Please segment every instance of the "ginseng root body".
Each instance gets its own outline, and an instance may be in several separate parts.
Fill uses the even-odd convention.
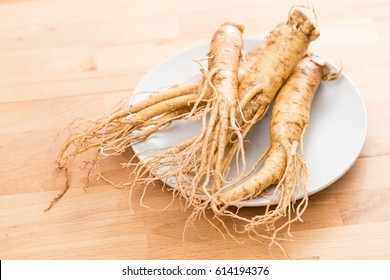
[[[262,156],[266,156],[261,168],[248,179],[235,186],[228,186],[218,194],[217,202],[218,206],[214,206],[217,215],[226,215],[241,218],[238,214],[228,210],[228,206],[237,205],[244,200],[256,198],[272,185],[276,186],[274,193],[270,198],[270,205],[265,209],[265,213],[249,219],[244,219],[247,223],[246,230],[250,231],[260,225],[264,225],[269,229],[274,229],[273,238],[277,238],[275,234],[295,221],[300,220],[308,202],[308,170],[302,154],[299,148],[302,147],[304,133],[309,123],[309,117],[312,100],[322,79],[334,79],[337,75],[329,75],[330,71],[326,63],[317,58],[309,56],[301,61],[279,91],[272,109],[270,128],[270,146]],[[287,217],[287,221],[275,229],[275,224],[279,219]],[[295,206],[295,196],[299,193],[302,198],[299,204]],[[270,207],[273,202],[277,206]]]
[[[240,159],[241,164],[236,166],[240,178],[246,165],[244,139],[255,123],[261,119],[280,88],[307,51],[309,44],[318,37],[319,33],[314,24],[301,10],[291,10],[286,23],[280,24],[269,34],[262,52],[257,56],[247,73],[239,83],[237,79],[238,59],[240,57],[239,46],[240,39],[239,28],[232,23],[228,23],[227,26],[222,25],[213,38],[210,48],[209,71],[205,79],[210,83],[206,93],[200,95],[209,97],[209,102],[205,105],[207,113],[203,119],[203,130],[192,139],[159,155],[150,157],[144,164],[145,168],[153,165],[154,176],[164,181],[173,178],[177,188],[186,199],[189,205],[205,209],[214,197],[213,194],[219,192],[225,185],[229,183],[226,175],[233,159]]]

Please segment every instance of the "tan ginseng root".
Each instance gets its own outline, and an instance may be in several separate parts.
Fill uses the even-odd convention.
[[[166,124],[175,119],[183,117],[189,104],[197,99],[204,79],[198,79],[186,83],[177,85],[164,89],[137,103],[129,105],[130,99],[126,99],[116,108],[110,113],[96,120],[77,120],[70,125],[71,129],[71,133],[59,151],[57,158],[57,163],[60,168],[65,167],[68,158],[76,156],[93,148],[99,148],[101,152],[101,156],[106,156],[112,154],[121,154],[127,147],[144,139],[149,134],[144,130],[152,132],[154,129]],[[132,132],[143,132],[141,133],[134,133]]]
[[[69,158],[77,156],[89,150],[93,149],[99,151],[96,157],[89,161],[91,165],[88,174],[88,182],[94,179],[91,174],[96,177],[105,179],[96,168],[96,164],[101,159],[113,155],[117,155],[123,153],[128,147],[143,141],[161,129],[167,126],[176,120],[187,118],[190,114],[194,119],[197,113],[204,109],[205,102],[199,99],[199,95],[208,87],[203,77],[195,77],[186,83],[164,88],[154,93],[146,99],[130,105],[133,96],[123,101],[109,113],[96,120],[85,120],[77,119],[69,125],[70,134],[61,148],[57,157],[57,164],[60,169],[65,169],[67,175],[67,170],[66,166]],[[248,68],[258,56],[262,49],[262,45],[260,43],[245,56],[246,61],[241,61],[239,72],[239,80],[242,80],[244,76],[248,74]],[[65,189],[53,200],[48,209],[50,209],[65,193],[68,188],[68,180]],[[182,149],[189,145],[190,141],[181,145]],[[197,108],[194,109],[194,105],[197,101]],[[181,150],[179,146],[177,151]]]
[[[240,100],[239,107],[242,112],[237,117],[238,124],[241,128],[242,137],[245,137],[250,131],[255,123],[261,119],[265,114],[271,102],[274,98],[280,88],[298,63],[305,55],[311,42],[319,37],[319,32],[314,24],[302,10],[293,8],[290,11],[287,22],[280,24],[272,31],[267,36],[263,52],[253,64],[250,70],[250,74],[245,77],[240,84],[238,91]],[[237,157],[237,152],[240,148],[240,143],[234,143],[230,148],[224,159],[223,168],[223,176],[227,173],[234,157]],[[241,168],[244,170],[245,166]]]
[[[229,22],[220,26],[220,29],[215,33],[211,43],[209,55],[209,73],[216,73],[210,79],[210,92],[211,108],[209,113],[207,122],[200,136],[196,141],[200,141],[202,151],[190,154],[201,159],[198,165],[192,170],[195,174],[191,186],[193,191],[201,184],[205,191],[211,177],[213,182],[213,186],[219,187],[222,183],[222,165],[226,148],[229,143],[227,137],[234,133],[238,137],[238,141],[243,147],[243,141],[240,130],[235,120],[238,97],[238,72],[243,46],[243,41],[242,37],[243,27],[235,23]],[[185,159],[181,168],[188,169],[186,162],[192,163],[192,159]],[[197,148],[195,144],[194,148]]]
[[[155,176],[149,181],[174,179],[177,185],[177,190],[186,198],[189,205],[199,203],[201,195],[209,195],[206,188],[211,177],[214,179],[214,184],[218,184],[222,179],[220,175],[225,150],[229,139],[228,135],[235,134],[240,136],[240,130],[235,121],[238,96],[237,91],[239,80],[239,67],[243,52],[242,26],[233,22],[226,22],[219,27],[212,38],[208,55],[208,70],[204,72],[205,84],[206,88],[198,98],[206,103],[202,123],[202,130],[191,139],[158,155],[154,155],[146,159],[137,166],[137,170],[145,170],[135,177],[140,177],[149,172]],[[241,68],[240,75],[245,77],[245,69]],[[137,178],[133,183],[138,182]]]
[[[251,67],[248,73],[239,84],[238,91],[240,101],[236,115],[236,121],[240,129],[243,138],[248,134],[256,122],[260,120],[265,114],[270,104],[283,84],[292,72],[295,67],[305,55],[311,42],[319,37],[319,32],[314,24],[302,10],[294,7],[289,13],[287,22],[280,24],[268,34],[263,50]],[[245,160],[240,168],[238,157],[242,143],[236,139],[234,134],[231,139],[233,143],[225,151],[221,173],[225,180],[223,185],[229,185],[244,178]],[[200,203],[191,203],[196,208],[189,219],[189,224],[200,215],[204,215],[204,211],[209,207],[213,208],[214,212],[219,213],[220,212],[217,208],[218,201],[214,201],[223,187],[215,186],[212,195]],[[237,158],[236,169],[238,175],[230,179],[229,171],[233,158]],[[179,180],[187,179],[183,175]]]
[[[94,148],[100,148],[102,156],[108,156],[122,153],[128,147],[143,141],[158,130],[175,120],[187,118],[190,113],[194,114],[194,105],[196,101],[199,101],[197,109],[202,110],[204,106],[203,100],[199,100],[199,94],[206,88],[205,79],[194,76],[194,80],[162,89],[143,100],[129,105],[132,97],[123,101],[111,112],[96,120],[83,120],[77,119],[69,125],[71,133],[62,146],[57,157],[57,163],[60,168],[64,167],[68,159],[82,153]],[[262,49],[262,45],[260,43],[246,55],[246,61],[241,61],[239,72],[239,81],[248,74],[248,68],[258,56]]]
[[[302,154],[299,150],[302,145],[303,136],[309,122],[309,115],[312,100],[322,79],[329,80],[337,78],[338,74],[331,70],[321,58],[309,56],[302,60],[280,90],[276,98],[272,111],[270,127],[270,146],[260,158],[266,156],[264,162],[259,171],[252,175],[254,169],[245,176],[253,175],[248,179],[237,186],[226,186],[226,189],[217,195],[218,209],[215,214],[221,216],[230,216],[247,222],[244,230],[260,234],[255,231],[256,226],[262,225],[273,234],[270,236],[272,243],[276,241],[277,233],[287,227],[290,235],[290,225],[300,219],[308,204],[308,170]],[[275,192],[269,201],[276,202],[276,206],[267,205],[264,214],[258,215],[250,219],[241,217],[238,212],[233,212],[228,209],[229,206],[239,206],[242,201],[258,197],[267,188],[272,185],[276,185]],[[295,197],[299,191],[303,199],[295,207]],[[283,217],[288,219],[280,225],[275,226]]]
[[[141,162],[133,164],[133,158],[123,166],[131,166],[135,167],[129,182],[124,184],[128,186],[130,190],[130,197],[134,188],[144,186],[146,191],[146,186],[153,185],[154,181],[161,181],[165,182],[172,179],[172,177],[177,176],[177,171],[179,167],[181,174],[192,174],[192,170],[196,165],[200,163],[200,157],[194,160],[187,170],[178,165],[178,157],[185,157],[191,147],[200,136],[201,131],[193,137],[173,147],[168,147],[167,150],[161,153],[154,154]],[[246,76],[250,74],[250,69],[254,62],[256,61],[263,50],[263,44],[258,44],[246,54],[242,56],[238,70],[238,83],[245,79]],[[182,194],[184,198],[187,197],[186,189],[176,188],[173,194],[176,195]],[[187,176],[180,177],[180,175],[175,178],[186,182]],[[187,207],[192,204],[188,201],[187,201]],[[197,146],[200,152],[201,147]],[[141,199],[141,203],[143,206],[142,197]],[[154,176],[150,176],[151,173]]]
[[[269,105],[284,82],[297,64],[304,56],[311,41],[315,40],[320,35],[314,24],[301,9],[292,9],[289,14],[287,22],[278,25],[268,36],[264,48],[240,83],[237,91],[240,103],[236,105],[235,116],[228,115],[229,119],[220,119],[223,110],[225,117],[227,111],[215,104],[222,104],[217,98],[211,110],[207,110],[209,118],[208,122],[203,119],[203,131],[191,139],[163,153],[151,156],[141,163],[139,169],[145,169],[136,178],[144,176],[148,169],[153,176],[150,181],[157,180],[168,181],[177,186],[176,190],[185,198],[187,207],[194,206],[195,210],[189,219],[189,223],[208,208],[212,199],[216,197],[211,194],[219,191],[225,183],[226,175],[233,158],[242,153],[242,140],[254,125],[265,113]],[[209,74],[205,79],[211,83],[212,90],[218,93],[214,86],[215,78],[214,65],[209,65]],[[230,126],[227,133],[222,133],[221,126],[226,127],[226,120]],[[212,190],[206,187],[210,181],[213,185]],[[241,170],[245,170],[245,161],[243,161]],[[240,133],[236,133],[236,127],[240,127]],[[222,136],[228,138],[222,141]],[[228,147],[231,141],[235,142]],[[215,206],[215,202],[210,204]]]
[[[117,184],[107,179],[101,174],[97,165],[100,160],[109,156],[122,154],[130,146],[145,140],[152,134],[176,120],[181,119],[193,112],[191,106],[197,99],[202,90],[203,78],[196,77],[187,83],[175,85],[160,91],[146,99],[134,104],[130,105],[131,98],[123,101],[110,113],[96,120],[75,119],[68,127],[70,134],[60,149],[56,160],[58,169],[64,169],[66,179],[65,188],[50,203],[46,211],[52,208],[54,204],[64,196],[69,187],[69,179],[67,165],[68,159],[84,153],[90,150],[95,149],[97,153],[95,157],[88,161],[84,161],[84,168],[88,166],[87,185],[93,180],[100,178],[116,186]]]

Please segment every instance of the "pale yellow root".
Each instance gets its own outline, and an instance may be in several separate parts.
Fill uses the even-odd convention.
[[[116,183],[103,176],[98,169],[98,163],[102,158],[123,153],[128,147],[146,139],[153,133],[168,125],[173,121],[177,119],[183,119],[188,115],[191,104],[197,100],[203,81],[201,77],[197,77],[186,83],[166,88],[146,99],[137,103],[129,105],[130,100],[125,100],[115,107],[113,111],[106,115],[95,121],[85,120],[77,120],[70,124],[68,128],[70,134],[68,138],[62,146],[57,156],[57,168],[65,170],[66,183],[63,192],[50,203],[49,209],[65,194],[69,187],[69,181],[67,169],[67,162],[70,157],[75,157],[89,150],[94,149],[98,151],[95,158],[89,161],[85,161],[89,168],[87,179],[89,183],[94,178],[100,178],[117,187]]]
[[[137,103],[131,102],[127,99],[120,103],[118,107],[107,115],[95,121],[83,120],[74,125],[70,135],[61,148],[57,157],[57,163],[60,168],[64,167],[69,157],[73,157],[86,151],[93,148],[102,148],[106,151],[106,155],[122,153],[123,149],[147,139],[150,135],[165,125],[166,120],[176,114],[175,119],[187,118],[190,113],[180,114],[185,108],[192,108],[191,114],[193,118],[197,118],[194,103],[197,102],[197,106],[202,105],[199,109],[201,111],[204,103],[199,97],[199,93],[204,86],[205,82],[203,78],[199,77],[195,77],[194,79],[186,83],[172,86],[164,89]],[[250,65],[261,50],[261,44],[248,53],[246,64]],[[241,65],[240,77],[245,76],[247,72],[243,65]],[[143,129],[153,124],[155,129]],[[131,132],[143,130],[141,134]],[[113,143],[121,143],[118,147]],[[77,129],[81,132],[72,132]]]
[[[132,132],[143,127],[149,127],[152,123],[156,123],[155,117],[158,117],[163,120],[159,123],[164,123],[167,114],[171,115],[172,113],[177,114],[178,111],[182,112],[188,108],[188,104],[196,99],[198,95],[196,94],[187,95],[178,97],[158,103],[138,112],[138,113],[131,115],[127,118],[119,123],[121,127],[115,127],[110,130],[106,130],[103,135],[99,139],[98,145],[105,151],[106,155],[123,153],[125,151],[116,145],[117,140],[121,142],[127,142],[126,148],[134,144],[132,141],[134,136]],[[182,117],[176,117],[179,118],[184,118],[185,114],[181,114]],[[98,137],[96,133],[94,137]]]
[[[233,202],[238,202],[256,197],[257,197],[267,188],[271,185],[276,184],[280,181],[286,168],[287,160],[287,156],[283,148],[279,143],[276,142],[271,144],[266,160],[262,166],[261,171],[252,176],[251,179],[237,187],[233,187],[231,191],[221,194],[220,198],[220,202],[225,205],[230,204]],[[276,162],[275,159],[280,159]]]
[[[302,221],[302,215],[308,205],[308,173],[306,164],[303,158],[303,154],[298,152],[303,143],[303,137],[308,124],[311,103],[321,79],[335,79],[338,75],[328,67],[324,61],[314,57],[305,57],[297,66],[279,92],[272,111],[270,130],[271,145],[266,158],[260,170],[250,178],[237,186],[227,186],[225,192],[221,191],[213,201],[220,204],[211,206],[217,216],[224,215],[243,220],[247,222],[245,230],[250,232],[260,225],[266,227],[271,234],[271,242],[277,242],[277,234],[287,228],[287,234],[291,235],[290,230],[291,224],[297,221]],[[238,205],[244,200],[251,199],[257,197],[267,188],[272,185],[276,185],[274,195],[270,198],[270,204],[266,207],[265,212],[250,219],[240,217],[238,213],[231,212],[227,207]],[[299,203],[295,205],[295,197],[299,193],[302,198]],[[276,202],[276,207],[270,206]],[[279,223],[285,217],[285,222]]]
[[[289,15],[287,23],[278,25],[267,37],[265,46],[261,54],[253,64],[248,75],[244,77],[239,86],[238,91],[240,102],[238,105],[240,109],[235,117],[238,126],[247,134],[252,129],[253,125],[265,115],[266,111],[280,88],[292,72],[294,68],[305,55],[307,51],[309,44],[319,36],[319,32],[313,22],[311,22],[303,11],[297,9],[292,11]],[[226,172],[231,163],[231,160],[236,157],[240,149],[239,145],[233,145],[224,160],[223,167],[223,172]],[[257,116],[256,120],[252,116]],[[241,169],[244,170],[245,166]]]
[[[202,118],[202,131],[196,135],[194,140],[183,148],[171,150],[148,160],[144,165],[150,169],[151,173],[161,180],[166,180],[172,177],[177,186],[192,204],[200,203],[199,194],[209,195],[206,186],[208,182],[221,176],[218,170],[222,164],[224,151],[228,143],[228,135],[234,133],[240,133],[238,127],[230,123],[235,119],[230,116],[235,115],[238,81],[239,77],[238,69],[241,62],[242,46],[242,26],[229,22],[222,25],[214,35],[210,48],[208,73],[204,72],[205,85],[199,97],[203,100],[208,100],[204,109],[205,114]],[[245,62],[249,64],[261,49],[257,47]],[[239,75],[244,76],[247,70],[243,67]],[[158,170],[165,170],[159,173]]]
[[[209,71],[212,75],[204,78],[210,88],[209,93],[214,104],[207,103],[209,119],[203,118],[203,129],[196,140],[184,151],[164,161],[153,161],[155,170],[164,170],[163,178],[174,177],[175,184],[184,190],[184,193],[193,206],[205,209],[204,205],[210,204],[214,193],[218,193],[226,183],[224,175],[230,165],[230,161],[239,154],[239,150],[243,154],[243,138],[251,129],[256,121],[263,117],[270,103],[284,82],[307,51],[308,46],[319,34],[314,25],[301,10],[294,10],[289,16],[287,23],[280,25],[269,34],[264,48],[240,83],[234,83],[239,86],[236,94],[226,96],[238,96],[240,103],[236,103],[222,94],[227,90],[220,90],[218,74],[218,64],[210,60],[209,64]],[[226,154],[226,150],[231,140],[235,141]],[[232,131],[239,131],[234,139]],[[212,189],[208,191],[208,185],[212,182]],[[215,54],[211,56],[214,60],[218,58]],[[202,202],[206,196],[206,202]],[[245,166],[244,160],[241,165]],[[200,158],[200,162],[196,159]]]
[[[68,190],[69,188],[69,178],[68,169],[66,168],[64,168],[65,178],[65,186],[63,190],[51,201],[49,205],[44,211],[45,212],[49,210],[54,206],[56,202],[60,200]]]
[[[265,225],[271,231],[279,232],[275,227],[275,223],[281,218],[292,213],[291,207],[285,205],[286,201],[291,202],[293,191],[275,192],[281,194],[280,202],[281,206],[273,210],[267,209],[266,213],[250,219],[244,219],[226,208],[230,205],[236,205],[236,201],[231,202],[223,197],[223,190],[230,182],[222,183],[230,162],[242,148],[242,139],[251,129],[256,121],[263,117],[269,105],[283,84],[299,62],[304,56],[311,41],[315,40],[319,34],[314,25],[302,11],[294,10],[289,14],[289,18],[286,24],[279,25],[267,38],[266,44],[261,54],[252,66],[247,76],[239,83],[238,96],[240,101],[236,106],[235,115],[230,118],[235,120],[233,127],[239,127],[241,138],[232,139],[238,141],[232,145],[226,156],[226,142],[220,141],[224,144],[223,154],[214,149],[216,144],[204,148],[200,154],[203,162],[209,162],[204,169],[196,169],[195,179],[193,185],[201,185],[201,189],[206,196],[203,201],[199,200],[187,199],[193,201],[194,213],[202,213],[211,207],[217,217],[228,216],[242,220],[247,222],[246,232],[254,231],[256,225]],[[285,165],[279,168],[280,173],[270,180],[270,184],[280,182],[279,188],[295,189],[291,188],[291,184],[296,183],[295,176],[302,176],[301,180],[305,182],[306,167],[295,153],[289,147],[288,151],[294,155],[287,153],[281,143],[273,145],[269,151],[270,155],[284,155],[286,161]],[[213,186],[210,191],[204,191],[205,185],[209,183],[210,165],[214,162],[210,159],[215,154],[219,155],[220,159],[218,168],[213,167],[220,173],[211,173]],[[228,124],[219,120],[220,126],[216,125],[219,114],[210,112],[210,121],[213,133],[223,134],[219,130]],[[241,200],[260,193],[258,189],[254,191],[244,187],[237,196]],[[300,214],[305,208],[304,204],[298,207],[299,211],[296,217],[300,218]],[[277,241],[276,234],[270,237],[273,242]],[[205,151],[209,152],[208,156],[203,157]],[[290,161],[294,162],[294,169],[292,169]],[[231,134],[224,134],[225,137],[231,137]],[[271,166],[272,159],[266,163]],[[294,221],[294,218],[289,218],[288,221]],[[285,228],[289,223],[280,227]],[[239,175],[244,178],[246,174]]]
[[[218,69],[211,81],[213,88],[212,94],[215,96],[215,102],[212,107],[208,122],[206,125],[204,134],[200,140],[202,142],[201,161],[194,179],[194,186],[201,184],[205,187],[207,183],[202,179],[212,176],[214,186],[218,189],[221,182],[221,170],[225,149],[228,144],[228,137],[232,132],[231,128],[236,134],[241,135],[240,131],[231,115],[235,116],[236,102],[238,99],[237,86],[238,88],[238,70],[242,53],[243,43],[242,35],[243,27],[235,23],[229,22],[222,25],[213,36],[210,48],[209,70]],[[216,139],[210,135],[219,135]],[[214,144],[216,140],[218,145]]]
[[[161,102],[165,101],[181,96],[195,93],[199,92],[201,85],[205,82],[200,78],[193,80],[183,84],[178,84],[164,89],[137,103],[125,104],[126,108],[123,109],[127,111],[124,116],[126,116],[130,114],[134,114],[149,107]]]
[[[109,146],[118,139],[126,140],[134,129],[143,125],[148,126],[147,122],[153,120],[153,118],[166,114],[170,114],[174,111],[181,110],[187,107],[198,98],[200,87],[202,80],[198,79],[197,81],[192,81],[186,84],[174,86],[141,102],[131,105],[125,103],[109,115],[95,121],[90,121],[82,124],[80,128],[81,132],[71,134],[60,149],[57,158],[58,167],[64,167],[68,158],[82,153],[92,148],[103,147],[113,150],[114,154],[124,152],[114,146],[116,145]],[[132,145],[130,138],[129,145]]]
[[[189,113],[191,109],[190,107],[186,107],[181,109],[176,110],[170,113],[167,113],[156,119],[153,119],[149,121],[146,121],[137,126],[130,128],[127,130],[123,130],[123,137],[117,137],[111,140],[108,146],[103,144],[101,147],[101,152],[102,156],[106,157],[110,155],[119,154],[126,150],[129,147],[144,141],[150,137],[153,134],[159,131],[164,127],[168,127],[172,122],[179,119],[183,119]]]
[[[128,147],[143,141],[173,121],[179,119],[197,119],[205,108],[206,92],[203,93],[204,88],[209,87],[209,82],[204,81],[204,77],[209,77],[210,73],[203,73],[203,75],[196,76],[191,80],[186,83],[164,88],[159,91],[154,93],[149,97],[137,103],[132,102],[130,97],[119,104],[108,114],[95,121],[87,120],[76,120],[68,127],[70,135],[61,148],[57,157],[57,164],[60,169],[66,168],[67,161],[70,157],[74,157],[91,149],[97,149],[100,151],[96,158],[88,162],[91,168],[88,174],[96,173],[97,171],[92,172],[96,167],[96,163],[102,158],[123,153]],[[241,61],[239,76],[240,80],[246,75],[249,67],[261,51],[261,44],[248,53],[245,61]],[[189,145],[191,141],[189,141],[178,147],[177,154],[182,149]],[[199,94],[204,94],[204,98],[199,98]]]

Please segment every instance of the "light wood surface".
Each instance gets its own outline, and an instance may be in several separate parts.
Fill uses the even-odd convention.
[[[140,80],[152,67],[171,55],[202,43],[208,43],[212,33],[221,22],[234,18],[246,25],[245,38],[263,38],[279,22],[284,20],[291,6],[303,2],[276,0],[170,1],[82,0],[58,1],[54,0],[16,1],[0,1],[0,259],[271,259],[267,242],[254,242],[246,236],[236,235],[240,243],[227,236],[225,240],[212,226],[203,220],[197,221],[195,229],[183,231],[189,212],[182,212],[180,202],[176,200],[166,212],[161,210],[172,201],[170,193],[158,187],[148,187],[144,203],[152,209],[140,207],[138,199],[142,191],[136,190],[132,203],[134,214],[129,209],[128,192],[116,189],[100,180],[87,189],[83,189],[86,174],[77,168],[83,158],[69,166],[71,180],[69,192],[48,213],[43,211],[64,186],[64,175],[55,170],[54,160],[64,135],[56,136],[75,117],[95,118],[106,112],[121,99],[129,95]],[[390,259],[390,85],[389,81],[390,65],[390,2],[377,0],[327,0],[314,2],[321,36],[310,48],[337,64],[341,64],[363,95],[369,115],[369,130],[365,146],[358,160],[348,173],[330,187],[310,197],[309,207],[304,215],[304,222],[293,226],[293,242],[284,243],[287,252],[293,259],[317,256],[323,259]],[[102,167],[105,175],[117,178],[126,178],[127,171],[121,169],[119,164],[133,155],[131,151],[119,157],[107,160]],[[259,208],[244,209],[245,214],[255,214]],[[280,252],[274,250],[274,258],[285,258]]]

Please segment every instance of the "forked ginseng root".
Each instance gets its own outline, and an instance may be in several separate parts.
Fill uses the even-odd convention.
[[[247,221],[246,230],[250,231],[261,225],[273,230],[272,240],[276,240],[277,233],[287,227],[289,232],[290,225],[300,219],[308,204],[308,169],[299,148],[302,147],[304,133],[309,123],[309,115],[312,100],[322,79],[329,80],[339,77],[322,59],[312,56],[308,56],[299,63],[291,75],[281,88],[276,98],[272,111],[270,127],[270,146],[266,151],[266,157],[261,168],[248,179],[234,186],[226,186],[226,189],[217,194],[217,205],[211,208],[216,209],[216,215],[226,215]],[[239,205],[242,201],[255,198],[262,194],[270,185],[276,185],[274,194],[270,199],[270,204],[265,208],[265,212],[250,219],[240,217],[238,213],[228,210],[228,206]],[[295,197],[300,191],[302,198],[299,203],[295,206]],[[283,218],[287,218],[286,222],[278,227],[274,225]],[[271,207],[271,203],[276,202],[276,206]]]

